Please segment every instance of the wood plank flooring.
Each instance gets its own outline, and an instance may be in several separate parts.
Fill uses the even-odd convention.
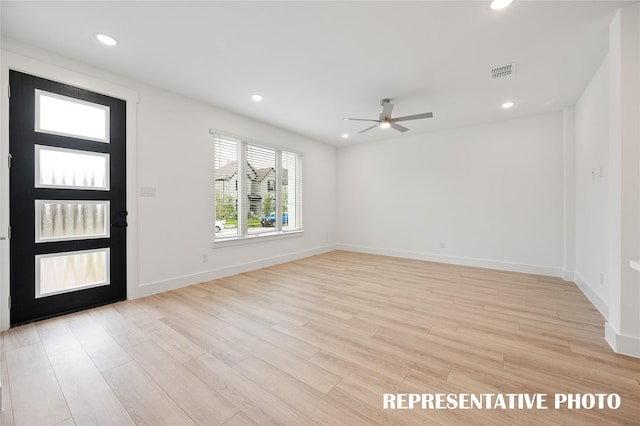
[[[604,340],[603,319],[575,285],[555,278],[337,251],[156,295],[14,328],[0,335],[0,371],[2,375],[2,425],[228,425],[564,425],[640,425],[640,359],[614,354]],[[618,393],[623,401],[620,409],[588,410],[551,409],[543,410],[383,410],[384,393],[544,393],[552,400],[555,393]]]

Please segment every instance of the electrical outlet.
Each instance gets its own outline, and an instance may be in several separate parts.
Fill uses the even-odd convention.
[[[602,273],[600,273],[600,285],[604,285],[604,274]]]
[[[207,255],[206,253],[202,255],[202,262],[204,263],[208,262],[208,253]]]
[[[440,244],[440,248],[443,249],[445,248],[445,242],[441,242]]]

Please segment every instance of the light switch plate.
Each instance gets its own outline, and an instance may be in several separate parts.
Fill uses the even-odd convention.
[[[155,187],[143,186],[144,187],[140,187],[140,196],[153,197],[157,196],[156,195],[156,189]]]

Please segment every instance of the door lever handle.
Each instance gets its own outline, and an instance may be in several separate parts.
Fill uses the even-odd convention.
[[[114,227],[120,227],[118,228],[127,227],[128,225],[128,223],[126,222],[118,222],[110,224],[112,225],[110,226]]]

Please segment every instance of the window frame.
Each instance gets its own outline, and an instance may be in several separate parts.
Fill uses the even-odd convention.
[[[216,167],[215,144],[217,139],[235,140],[237,144],[237,193],[236,197],[237,209],[237,226],[238,230],[236,234],[225,236],[215,232],[215,227],[212,233],[213,237],[213,247],[250,243],[269,240],[302,236],[304,232],[303,213],[303,154],[297,151],[286,148],[278,147],[239,136],[227,132],[210,129],[210,134],[214,135],[214,162],[214,176]],[[267,194],[274,195],[276,222],[272,229],[262,232],[248,233],[249,208],[250,182],[248,174],[248,152],[251,146],[274,152],[276,160],[274,181],[275,187],[272,191],[267,188]],[[277,184],[283,180],[283,153],[294,154],[297,160],[295,174],[296,221],[297,225],[295,229],[284,229],[282,221],[283,211],[283,196],[282,185]],[[214,221],[218,219],[216,215],[216,190],[214,182]],[[292,178],[289,174],[288,179]]]

